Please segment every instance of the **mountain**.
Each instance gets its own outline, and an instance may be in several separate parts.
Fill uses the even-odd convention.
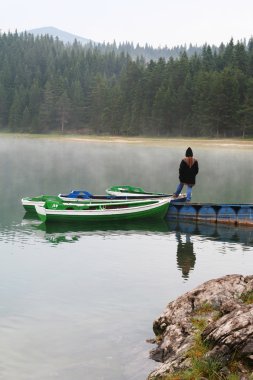
[[[48,35],[53,37],[54,39],[58,37],[59,40],[66,44],[68,43],[71,44],[76,40],[83,45],[86,45],[90,43],[98,48],[103,53],[109,52],[113,51],[120,54],[121,53],[128,54],[135,60],[138,58],[143,57],[147,61],[153,60],[156,61],[160,58],[168,59],[172,57],[176,59],[185,51],[190,56],[201,53],[203,47],[194,46],[190,44],[188,48],[184,45],[178,46],[171,48],[165,47],[156,49],[146,43],[145,47],[141,47],[138,43],[135,47],[133,43],[125,42],[127,43],[121,43],[117,46],[115,43],[111,44],[99,43],[89,39],[72,34],[54,27],[42,27],[40,28],[32,29],[25,32],[35,35],[33,36],[41,36]],[[216,47],[212,46],[212,50],[216,50]]]
[[[71,44],[76,40],[82,44],[86,44],[95,41],[93,41],[89,39],[72,34],[54,27],[41,27],[43,28],[38,28],[29,30],[26,32],[32,34],[35,36],[48,35],[53,37],[54,38],[58,37],[60,41]]]

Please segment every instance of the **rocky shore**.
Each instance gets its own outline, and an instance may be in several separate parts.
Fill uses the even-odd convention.
[[[154,360],[161,363],[160,367],[151,373],[148,378],[149,380],[160,379],[190,379],[191,377],[184,377],[186,372],[192,371],[194,379],[239,379],[244,380],[253,379],[253,276],[244,276],[236,274],[208,281],[183,295],[174,301],[168,304],[165,310],[159,318],[154,321],[153,328],[155,338],[148,341],[157,345],[150,353],[150,357]],[[217,374],[216,378],[213,373]]]

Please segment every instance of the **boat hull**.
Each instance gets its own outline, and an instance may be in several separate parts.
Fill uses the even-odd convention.
[[[68,209],[62,210],[52,209],[48,209],[42,206],[36,206],[36,211],[38,215],[42,222],[94,222],[122,220],[130,220],[148,218],[164,218],[167,213],[170,199],[163,199],[158,202],[148,202],[148,204],[145,204],[128,207],[120,208],[115,207],[106,209],[107,205],[100,205],[96,208],[92,209],[76,209],[72,210]]]

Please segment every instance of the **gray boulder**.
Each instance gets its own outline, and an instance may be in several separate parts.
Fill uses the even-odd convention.
[[[168,304],[162,315],[155,320],[153,324],[153,330],[156,337],[152,341],[156,343],[156,347],[150,352],[150,358],[158,362],[162,363],[159,368],[154,371],[149,375],[148,379],[161,378],[166,374],[191,367],[191,360],[188,353],[194,343],[197,328],[192,321],[197,318],[203,321],[205,327],[201,334],[203,342],[209,343],[210,350],[204,355],[208,358],[218,359],[224,366],[224,370],[227,370],[226,364],[235,357],[242,362],[242,373],[246,372],[244,362],[248,367],[252,367],[253,361],[253,304],[247,304],[242,300],[242,295],[253,293],[253,276],[244,276],[235,274],[208,281],[183,295],[174,301]]]

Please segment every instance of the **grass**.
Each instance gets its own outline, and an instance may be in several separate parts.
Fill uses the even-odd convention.
[[[253,302],[253,291],[248,291],[250,292],[243,293],[240,298],[241,298],[244,303],[247,304],[252,304]]]
[[[215,310],[213,306],[209,303],[208,302],[204,302],[203,304],[196,309],[194,313],[195,315],[198,314],[204,314],[212,312]]]
[[[181,146],[185,146],[186,137],[172,137],[138,136],[119,136],[101,135],[70,133],[63,134],[55,131],[51,133],[44,134],[26,133],[14,133],[6,131],[0,131],[0,137],[33,138],[67,140],[95,142],[128,143],[164,146],[176,145]],[[187,137],[187,143],[194,146],[200,146],[208,148],[215,146],[225,148],[248,148],[252,149],[253,141],[253,137],[245,139],[239,138],[219,138],[197,137]]]
[[[196,359],[196,358],[192,360],[192,368],[180,371],[178,371],[172,374],[167,375],[164,377],[162,377],[162,380],[197,380],[203,378],[205,378],[211,380],[221,380],[226,379],[219,374],[219,372],[222,367],[221,363],[218,361],[211,359]]]

